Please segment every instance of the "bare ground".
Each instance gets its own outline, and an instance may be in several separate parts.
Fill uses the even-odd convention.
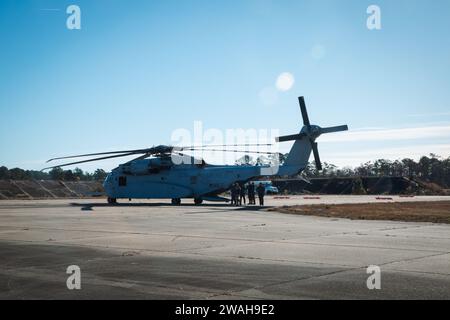
[[[346,218],[354,220],[391,220],[396,221],[419,222],[445,223],[450,225],[450,201],[439,201],[435,202],[411,202],[352,204],[324,205],[300,205],[279,207],[268,209],[271,211],[276,211],[284,213],[317,216],[339,218]]]

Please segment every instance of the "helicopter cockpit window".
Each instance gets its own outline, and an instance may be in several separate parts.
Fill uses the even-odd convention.
[[[126,186],[127,184],[127,178],[124,176],[120,176],[119,179],[119,186]]]

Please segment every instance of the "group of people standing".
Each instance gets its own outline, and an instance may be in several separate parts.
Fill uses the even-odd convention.
[[[259,205],[263,207],[264,203],[265,188],[262,183],[259,183],[258,187],[255,188],[255,183],[251,182],[246,185],[237,183],[232,184],[231,191],[231,205],[241,206],[242,204],[246,205],[246,195],[248,195],[248,205],[256,205],[255,194],[257,194],[259,199]]]

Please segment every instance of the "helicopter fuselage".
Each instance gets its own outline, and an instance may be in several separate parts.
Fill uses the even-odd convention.
[[[214,196],[229,189],[233,183],[237,182],[244,183],[257,177],[274,174],[278,168],[267,166],[232,166],[200,164],[175,164],[163,166],[152,166],[152,160],[158,159],[146,159],[131,162],[126,165],[122,165],[116,168],[109,174],[105,180],[104,185],[105,190],[109,198],[115,199],[126,198],[144,199],[189,198],[196,198],[200,199],[203,197]]]

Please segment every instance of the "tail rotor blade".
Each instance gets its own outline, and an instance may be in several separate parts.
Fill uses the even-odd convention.
[[[276,142],[283,142],[295,140],[298,140],[307,135],[303,133],[299,133],[301,134],[287,135],[289,136],[283,136],[275,138]]]
[[[343,125],[341,126],[337,126],[333,127],[323,128],[321,130],[321,134],[331,133],[345,131],[349,130],[347,125]]]
[[[311,144],[315,160],[316,168],[318,171],[322,170],[322,167],[318,150],[318,144],[315,142],[311,141]]]
[[[306,126],[310,126],[310,123],[306,107],[305,101],[303,96],[298,98],[299,100],[300,107],[303,120],[304,125]]]

